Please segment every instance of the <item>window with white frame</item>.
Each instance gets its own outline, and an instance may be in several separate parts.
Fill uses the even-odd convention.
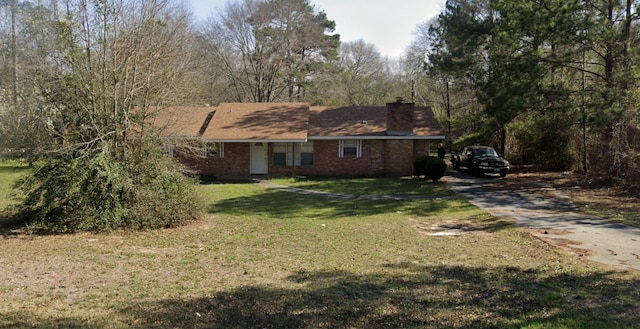
[[[293,162],[293,143],[273,143],[273,166],[291,166]]]
[[[201,155],[203,158],[210,157],[216,157],[223,158],[224,156],[224,143],[218,142],[203,142]]]
[[[313,165],[313,142],[306,142],[302,143],[273,143],[273,166],[293,166],[294,164],[297,166]]]
[[[313,141],[307,141],[309,142],[299,143],[296,152],[296,165],[308,166],[313,165],[313,147],[314,149]]]
[[[362,140],[339,140],[339,158],[348,157],[362,157]]]

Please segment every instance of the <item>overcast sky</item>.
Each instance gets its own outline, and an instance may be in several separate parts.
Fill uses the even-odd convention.
[[[315,7],[326,12],[328,19],[336,21],[336,33],[340,34],[343,42],[361,39],[376,46],[382,55],[395,58],[400,56],[413,38],[413,33],[417,25],[426,22],[439,14],[443,7],[444,0],[309,0]],[[217,9],[222,9],[227,0],[190,0],[193,11],[200,20],[217,14]]]

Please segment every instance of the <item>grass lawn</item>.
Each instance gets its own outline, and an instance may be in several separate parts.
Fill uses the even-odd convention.
[[[6,231],[0,242],[0,327],[170,328],[640,328],[640,274],[616,272],[559,251],[508,224],[495,219],[462,200],[448,198],[412,201],[323,198],[267,189],[255,183],[203,184],[199,188],[211,203],[207,217],[180,228],[145,232],[118,232],[109,234],[29,235],[19,231]],[[409,187],[420,191],[401,194],[451,195],[442,185],[410,180],[399,182],[371,179],[358,191],[349,180],[295,182],[342,193],[372,194],[376,191],[393,191],[389,184],[406,184],[391,195]],[[451,227],[465,233],[454,236],[437,234]]]
[[[12,187],[17,180],[23,175],[30,170],[29,166],[22,162],[10,160],[2,160],[0,163],[0,210],[4,209],[13,203],[13,200],[11,198]]]

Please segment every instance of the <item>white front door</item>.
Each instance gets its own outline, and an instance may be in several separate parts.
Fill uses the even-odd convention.
[[[267,143],[257,142],[259,143],[251,143],[250,152],[250,174],[262,175],[266,175],[268,171],[267,152]]]

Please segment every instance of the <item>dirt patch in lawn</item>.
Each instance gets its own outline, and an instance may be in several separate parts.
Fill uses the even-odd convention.
[[[504,225],[508,225],[506,222],[498,221],[487,223],[479,222],[475,222],[468,220],[445,220],[434,222],[422,222],[417,220],[413,220],[413,226],[422,234],[430,236],[457,236],[468,233],[489,233],[495,231],[499,226],[504,228]]]
[[[566,239],[558,238],[553,238],[544,240],[549,240],[555,245],[567,251],[580,257],[589,257],[594,255],[595,253],[594,251],[575,247],[576,244],[580,244],[578,242]]]
[[[529,232],[534,236],[549,243],[562,249],[572,254],[574,254],[580,257],[589,257],[594,255],[594,251],[580,248],[576,246],[582,245],[581,243],[573,240],[562,238],[556,237],[559,236],[566,235],[571,233],[570,231],[555,229],[525,229]]]

